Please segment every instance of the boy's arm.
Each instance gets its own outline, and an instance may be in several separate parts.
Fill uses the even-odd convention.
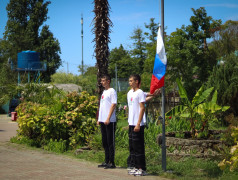
[[[100,102],[99,100],[98,104],[98,108],[96,113],[96,117],[97,125],[99,125],[98,117],[99,115]]]
[[[145,105],[144,104],[146,103],[142,102],[140,103],[140,107],[139,118],[137,124],[134,129],[135,132],[139,132],[140,130],[140,124],[142,120],[145,110]]]
[[[110,123],[110,119],[115,108],[116,108],[116,104],[112,104],[110,108],[110,109],[107,119],[104,123],[106,125],[108,125]]]
[[[150,101],[152,99],[160,93],[160,89],[156,89],[154,93],[153,94],[147,93],[146,100],[146,102]]]

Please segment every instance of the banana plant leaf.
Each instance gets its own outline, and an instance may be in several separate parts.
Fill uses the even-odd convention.
[[[191,104],[188,98],[187,93],[183,86],[182,85],[182,84],[179,78],[176,79],[176,80],[179,90],[179,94],[181,99],[184,103],[185,104],[191,105],[189,104]]]
[[[225,111],[229,109],[229,106],[226,106],[222,107],[217,104],[217,90],[215,90],[215,92],[213,94],[211,101],[200,104],[198,106],[196,109],[197,113],[204,115],[207,113],[212,114],[213,114],[220,111]]]
[[[215,87],[212,87],[204,91],[203,92],[203,88],[201,87],[194,97],[192,103],[194,107],[200,104],[206,100],[210,95],[214,88]]]
[[[180,114],[184,112],[187,108],[187,107],[183,105],[179,105],[177,106],[176,106],[172,109],[166,113],[166,116],[175,116]]]

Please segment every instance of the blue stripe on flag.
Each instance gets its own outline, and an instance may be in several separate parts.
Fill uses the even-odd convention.
[[[166,65],[163,63],[162,62],[160,59],[158,54],[156,54],[154,64],[153,75],[159,80],[165,75],[166,69]]]

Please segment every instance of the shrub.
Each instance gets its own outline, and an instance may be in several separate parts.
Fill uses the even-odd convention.
[[[60,139],[59,141],[55,141],[57,140],[50,139],[47,144],[43,146],[43,149],[54,152],[58,153],[62,153],[66,151],[67,149],[67,141],[65,140]]]
[[[97,107],[97,100],[96,96],[91,96],[87,93],[83,92],[80,94],[74,92],[69,94],[59,101],[55,102],[55,104],[42,104],[30,102],[23,102],[17,107],[18,117],[19,131],[19,135],[32,139],[36,141],[40,141],[43,146],[50,143],[52,144],[63,141],[69,141],[64,145],[68,144],[72,147],[75,148],[78,144],[82,145],[87,143],[90,135],[96,131],[96,122],[95,118]]]
[[[230,157],[229,159],[225,159],[217,165],[223,170],[227,167],[231,168],[230,169],[230,171],[238,170],[238,127],[232,127],[232,133],[231,135],[234,139],[234,143],[235,145],[231,147],[230,152]]]
[[[213,120],[215,116],[214,115],[225,111],[230,108],[227,106],[222,107],[217,104],[217,91],[214,92],[212,97],[211,100],[209,98],[214,88],[212,87],[206,90],[204,90],[204,86],[202,86],[191,100],[188,98],[187,93],[180,80],[177,77],[176,81],[179,89],[179,93],[181,100],[181,104],[177,106],[176,106],[168,112],[167,111],[166,116],[178,116],[185,119],[189,120],[190,124],[190,128],[192,132],[192,135],[193,139],[196,135],[196,132],[198,132],[198,128],[202,131],[208,131],[209,127],[209,122]],[[199,123],[201,125],[195,125]]]

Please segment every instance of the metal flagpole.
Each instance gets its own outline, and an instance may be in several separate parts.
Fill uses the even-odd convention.
[[[165,86],[163,86],[162,89],[162,119],[163,117],[162,124],[162,168],[165,172],[166,170],[166,146],[165,129]],[[161,0],[161,28],[163,43],[164,41],[164,0]]]

